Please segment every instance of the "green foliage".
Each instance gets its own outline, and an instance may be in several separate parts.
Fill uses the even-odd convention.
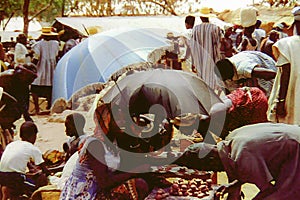
[[[3,10],[5,12],[5,16],[10,17],[12,13],[16,13],[17,15],[22,13],[22,1],[8,0],[0,0],[0,10]]]
[[[13,14],[13,16],[23,16],[23,5],[24,1],[22,0],[0,0],[0,10],[4,10],[5,12],[5,17],[7,18]],[[54,18],[61,15],[61,11],[62,5],[63,0],[53,0],[51,6],[44,11],[39,15],[36,17],[41,20],[50,21],[54,20]],[[41,8],[43,8],[47,6],[51,0],[31,0],[29,6],[28,13],[29,11],[29,18],[39,12]]]

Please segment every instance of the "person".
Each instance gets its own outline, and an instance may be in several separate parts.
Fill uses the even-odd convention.
[[[60,199],[76,199],[76,198],[92,200],[93,199],[144,199],[149,193],[147,184],[144,179],[138,178],[139,174],[134,172],[140,172],[138,170],[149,169],[147,165],[138,166],[130,171],[119,171],[120,161],[121,161],[118,147],[118,143],[114,143],[120,134],[126,134],[119,129],[115,118],[113,118],[110,104],[99,102],[95,111],[94,120],[96,125],[93,136],[87,137],[83,142],[79,152],[79,158],[71,175],[67,181],[60,195]],[[136,124],[135,126],[129,126],[133,134],[139,134],[139,129]]]
[[[197,25],[193,28],[193,32],[190,44],[191,50],[192,60],[192,64],[197,75],[203,79],[206,84],[210,87],[215,90],[219,89],[218,81],[216,76],[213,70],[216,60],[217,62],[221,57],[220,49],[221,41],[221,29],[216,25],[209,22],[209,18],[214,16],[212,9],[207,7],[202,7],[200,10],[200,18],[202,22],[201,24]]]
[[[258,44],[257,46],[257,50],[260,50],[261,43],[262,41],[266,36],[266,32],[265,30],[260,28],[262,22],[260,21],[262,20],[257,20],[255,25],[255,29],[253,33],[253,37],[257,40]]]
[[[20,195],[25,194],[30,195],[34,190],[43,185],[47,184],[47,180],[46,176],[50,175],[50,172],[47,168],[43,159],[41,151],[34,145],[37,136],[38,130],[37,126],[33,122],[29,121],[25,121],[20,128],[20,136],[21,140],[17,140],[12,142],[7,145],[5,149],[1,158],[0,167],[0,184],[2,187],[2,191],[6,191],[3,195],[2,199],[10,199],[15,195]],[[43,173],[37,175],[35,181],[26,177],[26,170],[29,163],[40,167]]]
[[[59,43],[57,40],[57,33],[53,32],[51,27],[43,27],[42,29],[41,40],[37,42],[32,46],[32,50],[34,53],[34,62],[37,66],[37,77],[34,81],[31,86],[31,92],[35,106],[35,110],[36,114],[40,114],[39,103],[38,98],[41,96],[46,97],[47,101],[47,109],[50,109],[51,105],[52,93],[52,84],[54,71],[57,63],[57,58],[59,51]]]
[[[181,56],[180,61],[185,67],[186,68],[191,71],[192,70],[191,59],[190,41],[192,36],[192,32],[195,22],[195,17],[190,15],[189,15],[185,17],[185,24],[186,30],[180,38],[179,45],[184,47],[184,51]]]
[[[257,51],[242,51],[229,58],[219,60],[216,64],[215,68],[215,72],[224,82],[224,86],[227,94],[235,89],[239,87],[247,86],[252,87],[258,87],[265,92],[268,98],[272,88],[273,80],[276,75],[276,71],[275,62],[272,58],[265,54],[261,52]]]
[[[31,60],[29,56],[28,58],[28,53],[29,53],[26,46],[27,44],[27,36],[26,38],[25,34],[21,33],[22,34],[19,34],[16,40],[16,42],[17,42],[15,46],[14,57],[14,66],[16,66],[20,64],[26,64],[30,62],[31,62]]]
[[[233,46],[233,42],[231,38],[229,37],[232,35],[233,29],[231,26],[227,26],[226,28],[225,26],[225,31],[224,38],[223,36],[221,40],[221,44],[220,51],[221,49],[222,58],[230,57],[237,53],[237,52]]]
[[[257,9],[251,6],[250,7],[246,7],[241,9],[240,13],[241,19],[241,24],[244,29],[243,32],[242,39],[238,47],[237,48],[238,51],[255,50],[257,50],[258,45],[258,41],[253,37],[253,33],[255,29],[257,20]]]
[[[12,124],[17,120],[23,115],[24,121],[33,121],[28,112],[29,102],[29,86],[34,80],[37,76],[36,71],[36,66],[32,63],[28,63],[30,64],[19,65],[14,68],[16,69],[10,69],[0,73],[0,87],[2,87],[4,91],[10,95],[15,101],[7,101],[3,100],[6,105],[0,113],[0,124],[3,130],[7,129],[11,130]]]
[[[237,47],[238,47],[241,41],[242,35],[243,30],[242,29],[241,25],[233,25],[232,30],[232,35],[231,33],[230,38],[232,41],[233,47],[235,50],[236,51],[237,51]]]
[[[79,34],[77,33],[73,33],[70,37],[65,43],[63,47],[62,53],[62,57],[65,54],[79,43],[78,38],[79,40]]]
[[[245,125],[260,123],[268,121],[267,116],[268,102],[267,97],[263,91],[257,87],[241,87],[243,88],[238,88],[222,98],[223,103],[218,103],[213,105],[209,113],[212,119],[218,119],[218,117],[213,117],[219,114],[222,110],[226,110],[226,117],[221,131],[220,138],[224,139],[229,133],[237,128],[241,127]],[[214,130],[217,130],[218,126],[217,122],[211,122],[215,124],[210,130],[214,133],[218,133]]]
[[[291,124],[296,124],[300,125],[300,115],[298,111],[299,94],[298,92],[299,82],[298,76],[300,69],[300,60],[297,55],[298,50],[300,50],[299,46],[300,42],[299,38],[300,32],[300,7],[293,8],[294,22],[295,29],[297,34],[296,35],[280,39],[273,46],[273,53],[277,61],[276,66],[279,67],[269,101],[268,117],[271,121],[275,122],[279,122]]]
[[[300,169],[300,165],[299,161],[300,157],[299,150],[300,152],[300,127],[295,125],[291,125],[280,123],[275,123],[268,122],[244,126],[233,131],[228,135],[226,139],[216,144],[210,144],[200,143],[189,146],[182,155],[173,163],[183,166],[200,170],[217,171],[225,171],[227,175],[229,183],[228,185],[222,185],[217,191],[229,192],[227,199],[241,199],[241,186],[245,183],[250,183],[254,184],[258,187],[259,191],[257,195],[252,199],[259,200],[282,200],[280,199],[292,200],[300,198],[300,192],[298,187],[299,183]]]
[[[207,143],[211,133],[212,133],[222,139],[225,139],[228,134],[235,129],[246,125],[265,122],[268,122],[266,113],[268,108],[268,101],[266,96],[263,91],[256,87],[244,87],[236,89],[229,94],[221,97],[222,102],[219,102],[212,105],[207,115],[192,115],[184,121],[184,119],[178,120],[172,120],[174,124],[183,134],[188,135],[194,131],[197,131],[205,140]]]
[[[4,71],[8,69],[8,67],[5,63],[5,50],[2,43],[0,41],[0,72]]]
[[[289,26],[284,22],[280,23],[279,23],[274,26],[272,30],[274,30],[278,31],[279,35],[279,39],[281,39],[289,36],[288,35],[288,34],[284,32],[285,31],[283,30]]]
[[[273,54],[272,47],[275,43],[278,39],[279,41],[279,35],[278,31],[274,30],[271,30],[269,34],[266,38],[262,40],[261,44],[260,51],[268,55],[274,59],[275,61],[275,58]]]
[[[70,137],[70,138],[67,142],[63,143],[63,150],[65,151],[66,155],[66,162],[78,149],[80,140],[85,137],[84,127],[86,122],[85,118],[82,114],[78,113],[73,113],[68,115],[67,116],[65,122],[65,129],[66,135]]]

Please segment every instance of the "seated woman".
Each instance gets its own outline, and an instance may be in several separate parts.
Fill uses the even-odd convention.
[[[144,171],[149,169],[148,165],[139,166],[127,172],[118,170],[120,165],[120,151],[116,142],[119,135],[126,134],[119,129],[115,119],[113,119],[111,108],[108,104],[101,104],[96,107],[94,118],[96,127],[93,135],[84,139],[79,150],[79,158],[71,175],[67,181],[61,193],[60,199],[84,199],[88,200],[97,199],[143,199],[149,194],[147,182],[140,178],[138,172]],[[131,127],[132,134],[139,134],[137,127]]]

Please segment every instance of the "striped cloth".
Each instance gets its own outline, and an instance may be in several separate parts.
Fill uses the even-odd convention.
[[[192,62],[195,67],[197,71],[197,75],[203,79],[212,89],[217,89],[217,78],[214,72],[214,66],[217,61],[221,59],[221,54],[220,50],[221,42],[221,29],[217,26],[213,24],[209,23],[204,23],[194,26],[192,36],[190,43],[192,58]]]
[[[58,41],[54,40],[47,41],[45,40],[41,40],[36,43],[32,46],[32,50],[34,51],[35,58],[38,58],[37,68],[37,72],[38,76],[37,77],[32,84],[34,85],[45,86],[52,86],[52,82],[55,68],[57,63],[56,58],[59,52],[59,45]]]

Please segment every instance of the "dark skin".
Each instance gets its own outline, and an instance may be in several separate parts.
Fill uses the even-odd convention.
[[[251,74],[253,78],[259,78],[267,80],[271,80],[275,78],[276,74],[277,73],[272,70],[260,67],[258,66],[260,65],[257,66],[253,69]]]
[[[289,85],[289,84],[291,68],[290,62],[286,64],[281,66],[282,71],[281,76],[280,82],[279,97],[279,101],[277,105],[276,112],[277,116],[281,117],[285,117],[287,114],[285,106],[285,101]],[[295,21],[293,25],[296,26],[296,31],[297,35],[300,35],[300,21]]]
[[[282,66],[281,65],[282,71],[280,82],[279,97],[279,101],[277,105],[276,112],[277,115],[281,117],[285,117],[287,113],[286,111],[285,104],[285,100],[287,93],[289,85],[290,73],[291,67],[289,63]]]
[[[38,166],[46,176],[51,175],[51,173],[46,166],[45,162],[44,162],[39,165]],[[24,141],[31,142],[29,143],[34,144],[36,140],[37,135],[36,134],[32,134],[31,137],[22,139]],[[35,164],[29,163],[29,166],[36,168],[34,165]],[[39,173],[40,173],[40,171],[36,172]]]
[[[192,152],[194,151],[186,151],[173,163],[181,166],[185,166],[192,169],[196,169],[200,170],[209,171],[220,172],[225,170],[222,162],[219,156],[218,150],[216,145],[210,144],[204,144],[206,147],[207,154],[202,156],[198,151]],[[232,198],[230,193],[243,184],[240,181],[236,180],[232,180],[229,184],[221,185],[217,190],[217,191],[222,193],[223,196],[225,193],[229,193],[228,195],[228,199]]]
[[[66,143],[63,144],[63,148],[66,153],[66,160],[68,160],[72,155],[74,153],[77,151],[79,140],[79,136],[85,134],[83,128],[84,127],[79,127],[79,125],[76,126],[74,123],[74,120],[71,119],[67,117],[65,123],[65,129],[66,135],[71,137],[75,136],[76,138],[76,140],[72,142],[71,141],[71,146],[69,149],[69,145]]]
[[[105,152],[103,144],[100,140],[93,140],[88,144],[87,159],[89,164],[95,175],[100,188],[108,192],[112,189],[122,184],[126,181],[133,178],[137,178],[139,176],[139,172],[145,171],[149,169],[149,165],[142,165],[135,167],[135,168],[125,172],[116,170],[112,172],[108,168],[105,159]],[[98,120],[96,118],[95,121],[96,125],[95,132],[97,135],[97,132],[102,130],[103,132],[108,133],[104,137],[104,143],[110,148],[113,153],[117,153],[115,148],[116,148],[112,142],[117,138],[119,133],[114,131],[110,131],[110,127],[115,125],[111,120],[110,111],[107,110],[109,108],[104,108],[105,110],[101,112],[98,117],[101,116],[101,120],[100,125]],[[148,188],[146,182],[140,179],[135,179],[139,182],[138,186],[136,183],[139,199],[143,199],[147,196],[148,192]]]
[[[244,31],[244,36],[246,36],[251,44],[252,46],[256,46],[257,45],[257,41],[252,37],[252,33],[253,33],[255,29],[255,25],[253,25],[253,26],[245,28]],[[242,46],[241,51],[243,51],[247,49],[248,42],[247,40],[243,40],[242,42]]]
[[[260,65],[256,65],[258,66],[254,67],[251,74],[252,78],[259,78],[267,80],[271,80],[275,78],[276,74],[277,73],[269,69],[261,67]],[[222,74],[217,73],[219,72],[217,68],[215,68],[215,72],[217,75],[221,75],[221,77],[223,81],[230,80],[233,78],[235,73],[236,73],[234,65],[227,59],[227,60],[230,64],[229,66],[224,65],[220,64],[222,66],[223,70],[226,66],[226,70],[224,70],[223,71]],[[217,64],[223,62],[221,61],[226,61],[225,59],[218,61]]]

